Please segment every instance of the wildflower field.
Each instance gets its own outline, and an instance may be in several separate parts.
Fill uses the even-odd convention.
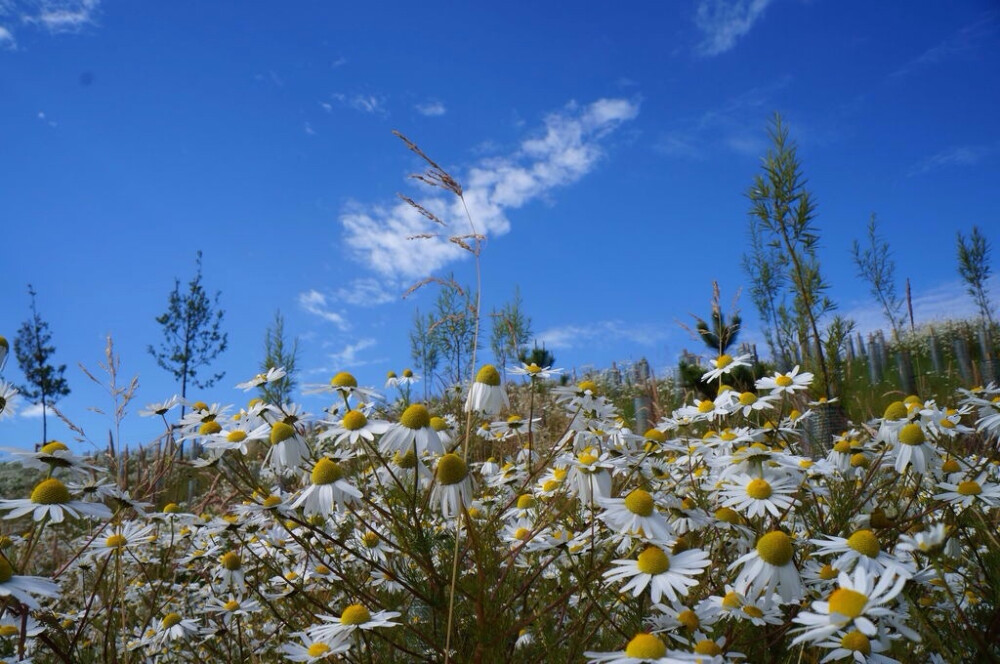
[[[995,659],[1000,635],[997,435],[1000,430],[1000,388],[961,390],[950,404],[908,398],[887,404],[883,417],[854,424],[824,448],[803,440],[802,429],[816,414],[808,392],[813,375],[797,370],[765,376],[745,393],[726,387],[727,376],[747,358],[721,355],[704,378],[719,394],[675,409],[647,431],[633,431],[596,381],[558,386],[556,369],[525,364],[503,376],[491,365],[482,366],[464,397],[427,404],[385,400],[344,372],[311,389],[329,394],[330,407],[316,415],[290,403],[190,404],[182,418],[177,397],[148,407],[142,414],[164,420],[166,447],[123,458],[75,456],[59,441],[18,457],[40,473],[29,494],[0,501],[5,520],[0,563],[0,655],[7,662],[321,662],[712,662],[977,662]],[[182,442],[200,451],[193,461],[178,461],[175,447]],[[247,390],[282,376],[280,368],[242,384]],[[387,385],[392,393],[416,379],[410,374]],[[183,494],[181,467],[196,493]]]

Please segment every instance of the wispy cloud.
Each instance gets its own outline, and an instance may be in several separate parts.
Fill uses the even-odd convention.
[[[961,280],[954,280],[939,284],[921,292],[913,294],[912,299],[915,324],[919,325],[953,319],[976,318],[980,313]],[[866,334],[878,330],[887,330],[889,326],[880,307],[869,300],[847,309],[842,313],[845,317],[855,321],[859,333]],[[1000,289],[1000,279],[994,277],[987,286],[994,302]]]
[[[101,0],[0,0],[0,48],[16,49],[16,40],[14,31],[15,21],[20,25],[37,27],[54,34],[79,32],[89,26],[95,25]]]
[[[715,56],[731,50],[740,38],[746,35],[763,15],[772,0],[700,0],[695,14],[695,23],[705,37],[697,48],[698,53],[707,56]]]
[[[38,403],[32,404],[20,410],[17,415],[23,418],[32,419],[42,418],[44,410],[43,406],[40,402]],[[46,414],[51,415],[51,411]]]
[[[385,106],[387,99],[383,96],[373,94],[361,93],[350,94],[338,93],[332,93],[331,98],[336,101],[339,105],[362,113],[380,115],[387,115],[388,112]]]
[[[908,177],[922,175],[943,168],[954,166],[969,166],[977,164],[997,151],[998,147],[995,143],[990,145],[971,145],[950,147],[921,160],[912,166],[907,172]]]
[[[604,153],[602,142],[619,125],[636,117],[639,111],[639,102],[623,99],[602,99],[584,106],[573,103],[545,118],[543,129],[524,140],[512,154],[484,158],[463,174],[456,174],[464,184],[464,197],[478,232],[489,237],[501,236],[511,229],[506,212],[545,196],[554,189],[574,183],[595,168]],[[409,238],[430,233],[465,234],[468,224],[462,203],[453,196],[440,193],[420,198],[417,202],[445,222],[449,228],[443,229],[406,203],[371,205],[351,204],[341,216],[345,242],[356,258],[384,278],[414,279],[427,275],[468,254],[444,235],[415,240]]]
[[[418,104],[414,107],[419,114],[429,117],[436,117],[446,115],[447,110],[443,102],[435,100],[431,100],[424,103]]]
[[[366,337],[355,342],[349,343],[337,352],[327,354],[328,365],[309,369],[303,372],[307,375],[330,374],[344,370],[349,368],[384,362],[386,358],[361,357],[361,353],[377,345],[377,341],[373,338]]]
[[[341,330],[345,330],[350,327],[343,315],[330,309],[327,298],[324,294],[316,290],[311,290],[299,294],[298,299],[299,305],[307,312],[317,316],[334,324]]]
[[[336,300],[350,305],[364,307],[371,307],[399,300],[401,295],[390,289],[377,279],[370,277],[353,279],[346,287],[342,287],[337,290],[334,296]]]
[[[711,108],[691,117],[678,119],[675,127],[661,134],[653,145],[655,150],[670,156],[700,159],[706,158],[711,151],[724,151],[753,156],[760,155],[766,148],[768,144],[761,122],[775,105],[775,97],[792,83],[791,76],[784,76],[767,85],[753,87],[726,99],[715,108]]]
[[[536,335],[536,341],[553,350],[592,347],[596,344],[613,346],[624,342],[647,347],[651,347],[663,342],[670,336],[662,325],[644,324],[629,324],[619,320],[607,320],[577,324],[572,324],[550,328]]]
[[[995,37],[1000,30],[1000,11],[993,10],[983,14],[975,21],[961,28],[941,42],[928,49],[896,71],[891,75],[896,77],[908,75],[921,68],[934,65],[957,58],[968,58],[995,42]]]
[[[315,130],[310,122],[305,122],[303,127],[304,131],[307,135],[315,135],[316,131]]]

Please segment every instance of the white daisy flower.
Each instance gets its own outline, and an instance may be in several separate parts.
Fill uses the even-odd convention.
[[[589,661],[601,664],[680,664],[680,660],[668,656],[666,644],[656,635],[648,633],[637,633],[628,643],[623,651],[607,652],[585,652],[584,655]]]
[[[362,493],[355,487],[345,480],[342,468],[335,462],[329,458],[323,457],[316,462],[310,475],[311,484],[303,490],[290,506],[294,509],[303,506],[303,513],[307,516],[317,515],[329,516],[333,511],[333,506],[351,503],[362,497]]]
[[[606,509],[599,516],[613,530],[627,534],[640,534],[648,539],[664,542],[672,540],[672,533],[664,516],[656,510],[656,504],[652,494],[642,489],[635,489],[623,499],[598,499],[599,504]]]
[[[286,659],[296,662],[314,663],[347,652],[351,646],[350,640],[346,638],[339,638],[327,640],[314,639],[305,633],[297,633],[293,635],[300,639],[301,643],[292,642],[283,644],[280,649]]]
[[[547,379],[564,371],[560,368],[553,369],[551,366],[539,367],[536,363],[526,364],[522,363],[523,366],[508,368],[507,372],[512,375],[527,376],[532,380]]]
[[[284,367],[278,368],[272,367],[265,373],[260,373],[250,380],[237,384],[235,388],[247,391],[265,384],[277,381],[285,377],[287,372]]]
[[[812,373],[807,372],[799,373],[799,365],[796,365],[788,374],[777,372],[774,376],[761,378],[756,381],[755,385],[758,390],[770,390],[773,395],[785,393],[791,394],[798,391],[807,389],[814,377]]]
[[[273,423],[270,428],[269,439],[271,446],[268,452],[266,461],[273,471],[279,474],[287,474],[300,468],[308,457],[310,451],[308,446],[293,426],[283,421]]]
[[[894,467],[898,473],[903,473],[907,466],[912,466],[913,471],[919,474],[925,474],[929,469],[933,470],[940,462],[940,458],[933,444],[927,441],[925,433],[918,423],[909,423],[902,426],[898,431],[895,443],[895,458]]]
[[[165,401],[156,403],[149,404],[143,409],[138,411],[138,414],[143,417],[158,416],[164,417],[166,413],[175,407],[182,404],[179,396],[175,395]]]
[[[438,461],[435,473],[436,483],[432,491],[431,501],[440,504],[442,515],[447,518],[455,518],[461,514],[463,508],[471,503],[471,495],[472,487],[466,462],[459,456],[452,452],[441,457]]]
[[[478,372],[468,394],[464,408],[465,412],[477,412],[492,416],[496,416],[503,408],[509,408],[509,402],[506,392],[501,383],[500,375],[495,366],[487,364],[483,366]]]
[[[417,455],[423,455],[427,453],[444,454],[445,450],[438,434],[431,425],[431,417],[426,407],[421,404],[412,404],[404,410],[398,422],[389,426],[379,442],[379,449],[384,454],[395,452],[407,453],[415,446]]]
[[[109,519],[112,513],[104,504],[73,500],[68,489],[59,479],[49,478],[38,483],[33,490],[29,499],[0,500],[0,510],[10,510],[5,519],[14,519],[31,513],[35,522],[47,517],[52,523],[61,523],[67,513],[74,518],[85,516],[96,519]]]
[[[631,579],[621,588],[620,592],[632,591],[633,596],[639,596],[649,585],[651,592],[651,601],[658,604],[665,595],[672,603],[687,595],[690,588],[699,584],[693,577],[700,575],[712,563],[707,554],[700,549],[692,549],[673,555],[656,545],[650,545],[639,554],[635,560],[623,559],[611,561],[617,568],[606,571],[602,576],[611,583]]]
[[[59,597],[60,589],[57,584],[43,577],[15,575],[13,568],[4,555],[0,554],[0,597],[12,597],[17,601],[33,609],[39,608],[38,602],[31,595],[39,595],[47,597]]]
[[[965,480],[955,483],[941,482],[937,485],[945,491],[934,496],[935,499],[942,500],[954,505],[966,508],[977,502],[989,507],[1000,505],[1000,485],[988,482],[987,473],[983,473],[973,480]]]
[[[833,591],[827,601],[812,603],[813,611],[802,611],[793,619],[804,626],[798,629],[801,633],[793,639],[792,646],[804,642],[816,643],[851,625],[869,638],[879,633],[873,619],[892,616],[897,613],[886,605],[899,595],[906,583],[907,579],[889,572],[881,575],[870,573],[861,567],[857,567],[852,576],[842,572],[838,578],[838,588]]]
[[[701,379],[704,382],[711,382],[721,378],[724,375],[729,373],[734,369],[738,367],[747,367],[751,366],[749,360],[753,357],[749,354],[739,355],[735,357],[724,353],[714,360],[709,361],[713,368],[704,374]]]
[[[135,551],[139,549],[144,545],[155,540],[156,534],[153,525],[142,526],[133,521],[127,521],[123,524],[116,526],[109,525],[95,538],[90,547],[90,551],[94,557],[99,557],[113,554],[120,555],[128,551],[135,557]]]
[[[754,598],[760,597],[769,598],[776,592],[784,602],[793,602],[801,598],[804,593],[800,577],[793,560],[794,551],[791,538],[784,532],[775,530],[767,533],[758,538],[754,549],[731,564],[728,569],[743,566],[733,585],[738,591]]]
[[[914,572],[907,564],[891,553],[883,550],[876,534],[871,529],[859,529],[846,538],[828,535],[823,539],[810,540],[817,548],[814,555],[819,556],[841,554],[831,563],[835,569],[850,572],[856,565],[873,574],[881,574],[888,570],[905,578],[912,577]]]
[[[389,428],[389,423],[377,420],[370,420],[361,410],[348,410],[337,423],[327,422],[334,425],[320,433],[319,440],[326,440],[334,439],[334,443],[338,445],[346,441],[355,446],[361,438],[373,443],[376,434],[381,435]]]
[[[821,664],[845,660],[849,658],[860,664],[900,664],[899,660],[880,654],[889,650],[892,644],[885,638],[870,638],[859,630],[855,629],[842,634],[836,634],[824,641],[814,644],[821,648],[831,649],[830,653],[820,660]]]
[[[19,404],[18,390],[10,383],[0,380],[0,420],[12,417],[17,411]],[[0,354],[4,354],[4,348],[0,345]],[[0,361],[0,368],[2,368],[2,361]],[[4,340],[1,336],[0,340]]]
[[[728,477],[726,486],[720,491],[721,505],[735,509],[748,517],[759,517],[768,513],[776,518],[796,504],[794,496],[798,489],[799,483],[795,476],[766,473],[757,477],[745,474],[738,474]]]
[[[307,634],[312,638],[318,641],[334,641],[339,638],[351,636],[356,630],[368,631],[378,628],[395,626],[399,624],[391,620],[401,615],[397,612],[384,610],[371,613],[369,609],[362,604],[353,604],[344,608],[340,616],[318,615],[326,624],[314,625],[307,630]]]

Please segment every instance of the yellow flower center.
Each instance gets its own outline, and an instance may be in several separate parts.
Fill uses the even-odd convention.
[[[899,433],[899,441],[904,444],[913,446],[921,444],[925,442],[925,435],[920,425],[913,423],[903,426]]]
[[[825,580],[832,580],[837,578],[839,574],[839,570],[838,570],[828,563],[827,563],[820,569],[819,574],[820,579]]]
[[[440,458],[436,471],[436,477],[438,482],[442,485],[453,485],[459,483],[467,477],[468,473],[467,465],[463,459],[454,453],[449,453]]]
[[[263,502],[263,506],[267,508],[271,508],[281,504],[282,500],[279,496],[269,495]]]
[[[945,429],[952,429],[957,425],[949,419],[946,418],[939,421],[938,425]]]
[[[580,454],[579,454],[577,458],[578,462],[584,465],[591,465],[598,461],[598,457],[589,453],[585,452]]]
[[[696,629],[700,626],[700,620],[697,615],[693,610],[687,609],[678,614],[677,619],[680,624],[687,629],[692,631]]]
[[[344,414],[342,421],[342,426],[349,431],[354,431],[359,430],[367,424],[367,419],[363,412],[355,410],[351,410]]]
[[[406,370],[405,368],[402,374],[404,378],[412,378],[414,375],[412,370],[407,368]]]
[[[522,541],[526,541],[530,538],[531,534],[531,530],[524,527],[520,527],[515,530],[514,534],[514,538]]]
[[[430,420],[430,426],[436,431],[446,431],[449,427],[448,422],[444,418],[437,416],[433,416]]]
[[[108,537],[105,543],[108,548],[119,549],[123,548],[127,543],[127,539],[124,535],[120,534],[115,534]]]
[[[331,570],[326,566],[321,564],[316,566],[315,570],[316,574],[320,575],[325,576],[331,573]]]
[[[314,642],[307,649],[307,653],[309,657],[319,657],[330,651],[329,645],[323,642]]]
[[[847,440],[839,440],[834,444],[833,449],[836,452],[844,454],[850,453],[851,449],[851,441]]]
[[[361,537],[361,541],[363,545],[367,548],[373,548],[377,546],[379,542],[379,538],[377,534],[371,531],[366,531]]]
[[[852,455],[850,459],[850,465],[855,468],[863,467],[866,468],[870,465],[870,461],[866,455],[862,453],[857,453]]]
[[[647,440],[651,440],[660,443],[667,441],[667,436],[665,432],[660,431],[656,429],[650,429],[645,432],[644,436]]]
[[[342,387],[353,388],[358,386],[356,378],[348,372],[340,372],[333,377],[330,382],[332,387]]]
[[[772,494],[772,489],[770,484],[765,479],[757,478],[747,484],[746,491],[749,496],[757,500],[767,500]]]
[[[36,485],[31,494],[30,498],[33,503],[44,505],[51,505],[64,504],[70,502],[71,497],[67,488],[60,480],[53,478],[49,478]]]
[[[866,656],[871,653],[871,648],[869,638],[856,629],[846,634],[841,641],[841,647],[849,651],[859,652]]]
[[[546,492],[550,492],[558,489],[560,485],[560,481],[555,479],[551,479],[545,481],[542,486],[542,490]]]
[[[982,489],[978,482],[970,480],[960,482],[957,486],[957,493],[961,495],[968,496],[972,495],[972,496],[981,494]]]
[[[663,550],[656,546],[650,546],[640,553],[637,559],[637,568],[643,573],[653,575],[662,574],[670,569],[670,561],[669,557]]]
[[[371,617],[369,610],[361,604],[352,604],[344,609],[341,616],[341,623],[344,625],[359,625],[370,621]]]
[[[395,371],[388,371],[387,374],[387,379],[397,378],[397,375]]]
[[[788,387],[792,385],[794,381],[791,377],[783,374],[780,374],[775,378],[775,382],[778,387]]]
[[[226,611],[234,611],[240,607],[239,602],[234,599],[229,599],[231,600],[226,601],[223,607]]]
[[[793,556],[793,549],[790,537],[782,531],[772,531],[760,537],[756,545],[756,550],[761,559],[767,563],[779,567],[789,564]]]
[[[652,495],[643,489],[635,489],[626,497],[624,503],[626,508],[634,514],[645,517],[652,516],[655,504]]]
[[[717,358],[716,363],[716,369],[722,369],[728,366],[733,362],[733,358],[728,354],[722,354]]]
[[[629,641],[625,649],[626,656],[637,659],[659,659],[666,655],[666,645],[660,638],[652,634],[644,633],[639,633]]]
[[[741,517],[733,508],[723,507],[715,511],[715,518],[726,523],[737,525],[741,522]]]
[[[498,386],[501,384],[500,375],[498,371],[494,365],[486,364],[478,372],[475,379],[475,382],[485,384],[491,386]]]
[[[727,609],[733,610],[739,608],[741,604],[739,597],[736,592],[730,591],[722,598],[722,606]]]
[[[534,507],[536,503],[535,497],[529,494],[525,494],[518,497],[517,504],[517,509],[528,509]]]
[[[597,395],[597,386],[595,382],[590,380],[586,380],[581,382],[577,385],[577,389],[582,392],[590,391],[593,394]]]
[[[722,649],[718,644],[711,640],[707,639],[703,639],[696,644],[693,651],[697,654],[713,656],[717,656],[722,654]]]
[[[0,583],[5,583],[11,579],[13,575],[13,568],[4,556],[0,556]]]
[[[247,437],[247,433],[242,430],[237,429],[232,431],[227,434],[227,442],[238,443],[244,441]]]
[[[908,414],[907,406],[900,401],[894,401],[887,406],[883,415],[883,419],[888,420],[898,420],[906,418]]]
[[[205,436],[217,434],[223,430],[221,426],[216,420],[209,420],[201,425],[199,429],[199,434]]]
[[[400,418],[400,422],[404,427],[415,430],[424,428],[430,426],[430,416],[426,407],[421,404],[413,404],[406,408]]]
[[[746,605],[742,607],[744,613],[754,618],[762,618],[764,614],[762,610],[755,606],[750,605]]]
[[[406,470],[416,468],[417,461],[414,450],[410,449],[404,454],[397,451],[394,455],[393,462],[400,468]]]
[[[17,626],[8,624],[9,625],[0,625],[0,637],[8,637],[13,636],[19,634],[20,630]],[[0,401],[2,401],[1,397]]]
[[[707,400],[699,402],[697,409],[698,409],[698,412],[703,414],[711,412],[714,408],[714,402]]]
[[[849,547],[867,557],[872,558],[876,558],[880,552],[880,548],[878,540],[872,530],[864,529],[854,533],[848,538],[847,543]]]
[[[846,617],[852,619],[859,617],[863,612],[868,601],[868,597],[862,593],[846,588],[839,588],[830,595],[828,602],[831,614],[838,614]]]
[[[68,447],[63,443],[59,441],[52,441],[41,447],[41,452],[47,454],[51,454],[57,451],[68,451]]]
[[[180,623],[182,619],[178,613],[172,612],[165,615],[161,622],[163,629],[168,629]]]
[[[201,401],[197,401],[192,404],[192,409],[196,411],[208,411],[209,407],[206,402]]]
[[[272,445],[276,445],[295,436],[295,429],[290,425],[284,422],[277,422],[271,426],[270,441]]]
[[[739,398],[739,403],[744,406],[748,406],[753,404],[757,402],[757,396],[750,392],[742,392]]]
[[[325,457],[317,461],[311,473],[311,477],[313,485],[326,485],[331,484],[339,480],[344,476],[340,465]]]
[[[241,560],[238,554],[232,551],[230,551],[222,555],[219,560],[221,566],[228,571],[236,571],[241,569]]]

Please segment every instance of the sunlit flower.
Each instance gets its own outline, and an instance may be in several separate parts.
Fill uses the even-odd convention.
[[[431,425],[431,417],[426,407],[421,404],[412,404],[404,410],[398,423],[391,424],[379,442],[379,448],[383,455],[398,451],[404,454],[414,449],[419,456],[429,452],[435,454],[443,454],[445,450],[438,434]]]
[[[743,566],[734,583],[737,590],[751,597],[763,596],[765,600],[776,592],[785,603],[799,600],[804,594],[800,576],[793,560],[794,551],[791,538],[784,532],[776,530],[760,535],[753,550],[730,565],[730,569]]]
[[[350,640],[339,634],[337,638],[325,640],[312,638],[304,632],[293,635],[300,639],[301,643],[290,642],[282,645],[280,649],[286,659],[296,662],[314,663],[347,652],[351,646]]]
[[[634,535],[638,534],[650,539],[666,542],[672,539],[672,533],[664,516],[657,511],[654,496],[643,489],[635,489],[624,498],[599,498],[598,501],[605,510],[599,516],[609,527],[616,531]]]
[[[435,472],[436,483],[432,492],[432,501],[440,505],[442,515],[448,518],[454,518],[461,514],[463,508],[471,503],[471,483],[466,462],[459,456],[450,452],[439,459]]]
[[[391,619],[401,616],[399,612],[381,610],[373,613],[363,604],[352,604],[344,608],[340,616],[322,615],[315,616],[326,623],[310,627],[307,631],[310,637],[322,641],[333,641],[342,636],[348,636],[358,630],[370,631],[376,628],[389,627],[399,625]]]
[[[583,654],[589,661],[604,664],[680,664],[680,660],[674,658],[668,655],[666,644],[656,635],[648,633],[638,633],[630,640],[623,651],[607,652],[598,652],[588,651]]]
[[[492,365],[484,365],[478,372],[467,397],[464,408],[466,412],[472,411],[491,416],[498,414],[504,408],[509,408],[509,402],[506,392],[502,386],[499,371]]]
[[[512,375],[527,376],[532,380],[547,379],[562,372],[562,368],[551,368],[551,366],[540,367],[535,363],[527,364],[522,363],[522,366],[508,368],[507,372]]]
[[[974,479],[963,480],[956,483],[941,482],[937,485],[945,491],[934,496],[937,500],[943,500],[953,505],[960,506],[966,508],[977,502],[988,507],[1000,506],[1000,485],[987,481],[987,475],[983,473]]]
[[[280,380],[286,376],[286,371],[284,367],[279,368],[271,367],[264,373],[260,373],[250,380],[237,384],[235,388],[248,391],[262,385]]]
[[[906,578],[897,576],[891,572],[880,575],[870,573],[859,566],[851,576],[842,572],[838,578],[838,588],[833,591],[827,601],[812,602],[812,611],[801,611],[793,620],[803,625],[798,636],[792,641],[792,645],[804,642],[815,643],[824,639],[841,630],[852,626],[870,638],[879,632],[873,620],[897,614],[894,610],[886,606],[901,592],[906,582]]]
[[[11,565],[4,555],[0,553],[0,597],[11,597],[33,609],[37,609],[39,605],[32,595],[39,595],[47,597],[57,597],[61,594],[59,586],[50,580],[40,577],[15,575]]]
[[[651,598],[654,603],[660,602],[665,595],[672,603],[687,595],[688,591],[699,583],[693,578],[699,575],[712,563],[706,552],[698,549],[691,549],[674,555],[655,545],[649,545],[634,559],[623,559],[611,561],[617,567],[603,573],[608,582],[618,582],[631,579],[621,588],[620,592],[632,591],[633,596],[638,596],[649,586],[651,591]]]
[[[30,513],[36,522],[46,518],[53,523],[62,523],[65,513],[74,518],[85,516],[96,519],[106,519],[111,517],[111,512],[105,505],[73,499],[68,489],[59,479],[50,478],[37,483],[28,499],[0,500],[0,510],[10,510],[5,519],[15,519]]]
[[[738,474],[728,477],[726,486],[720,493],[723,507],[731,507],[748,517],[758,517],[767,514],[777,517],[791,508],[796,503],[794,495],[798,489],[799,482],[793,476],[770,473],[766,473],[761,476],[755,476],[744,474]]]
[[[18,390],[10,383],[0,380],[0,420],[12,417],[17,411],[19,403]],[[4,348],[0,345],[0,354],[5,354]],[[0,368],[2,368],[2,361],[0,361]]]
[[[704,382],[710,382],[719,379],[724,375],[729,373],[737,367],[747,367],[751,366],[749,360],[753,357],[749,354],[745,354],[734,357],[724,352],[715,359],[710,361],[713,368],[704,374],[701,379]]]
[[[311,484],[303,490],[290,506],[294,509],[302,506],[304,515],[309,516],[317,514],[327,516],[332,513],[333,505],[342,505],[353,502],[362,497],[362,493],[355,487],[344,479],[344,474],[340,465],[326,457],[322,457],[316,462],[310,474]]]
[[[756,381],[755,385],[758,390],[771,390],[771,394],[793,393],[801,390],[805,390],[813,380],[813,374],[808,372],[799,373],[799,367],[797,364],[789,373],[777,373],[773,376],[761,378]]]

